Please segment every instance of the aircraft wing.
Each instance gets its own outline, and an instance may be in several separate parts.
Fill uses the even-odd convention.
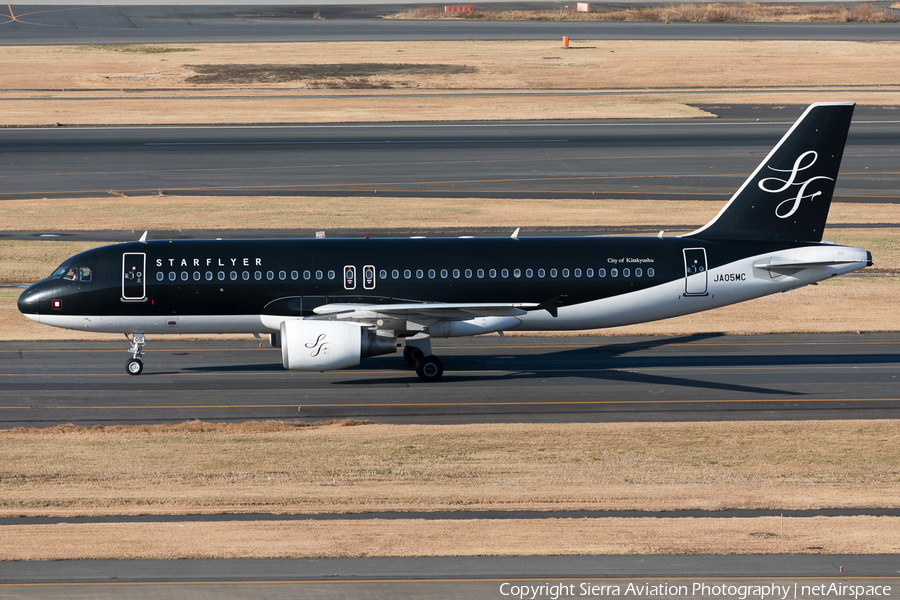
[[[382,318],[414,320],[466,320],[482,317],[522,316],[529,310],[543,308],[539,303],[409,303],[387,304],[346,304],[334,303],[317,307],[314,311],[318,316],[337,320],[370,321]]]

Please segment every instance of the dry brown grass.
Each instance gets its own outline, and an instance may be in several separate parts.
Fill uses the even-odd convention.
[[[739,22],[897,22],[900,18],[896,12],[871,3],[815,5],[778,5],[747,2],[743,3],[713,3],[709,4],[687,3],[651,6],[626,9],[596,9],[589,12],[577,12],[575,8],[552,10],[517,10],[513,11],[483,10],[466,13],[446,13],[439,7],[425,7],[394,14],[387,17],[397,19],[459,19],[482,20],[541,20],[558,21],[567,20],[592,21]]]
[[[232,512],[363,512],[377,510],[533,509],[652,510],[750,508],[791,509],[826,507],[895,507],[900,505],[900,428],[895,420],[875,421],[512,425],[308,427],[244,426],[207,431],[200,427],[158,429],[118,428],[0,431],[0,515],[178,514]],[[332,469],[339,485],[331,486]]]
[[[744,90],[740,102],[803,103],[821,100],[822,87],[841,89],[852,82],[854,88],[828,94],[830,100],[855,100],[863,103],[900,104],[893,65],[900,62],[900,44],[839,42],[573,41],[573,48],[561,50],[557,42],[456,42],[269,44],[202,44],[184,53],[121,52],[104,47],[0,47],[0,89],[5,100],[0,125],[132,123],[241,123],[481,119],[618,118],[708,117],[686,103],[735,102],[734,94],[723,96],[716,90]],[[476,70],[472,73],[406,76],[383,74],[361,77],[241,84],[241,98],[234,97],[234,84],[197,85],[187,82],[196,73],[189,65],[308,65],[365,62],[383,64],[442,64]],[[619,91],[619,96],[507,97],[504,90],[572,90]],[[430,91],[464,90],[474,94],[455,97],[429,96]],[[645,89],[672,90],[671,94],[639,95]],[[792,56],[791,69],[784,68],[783,56]],[[207,98],[210,94],[222,96],[213,103]]]
[[[472,520],[435,521],[415,520],[390,521],[377,519],[360,521],[240,522],[210,523],[200,522],[3,526],[6,543],[0,546],[0,560],[135,559],[265,558],[404,556],[483,556],[681,554],[896,554],[900,549],[900,519],[887,517],[840,517],[786,518],[783,535],[778,517],[721,519],[620,519]]]
[[[496,227],[524,227],[522,234],[527,235],[527,227],[568,227],[591,228],[639,226],[660,227],[676,234],[701,226],[717,214],[723,204],[706,201],[499,199],[467,198],[444,198],[437,202],[432,198],[395,198],[388,195],[352,197],[206,196],[150,195],[123,199],[117,192],[108,197],[43,200],[7,200],[0,203],[0,231],[56,231],[47,228],[48,224],[65,223],[65,231],[132,230],[136,239],[146,230],[168,230],[175,221],[185,230],[243,229],[296,229],[313,235],[316,230],[357,229],[364,233],[367,228],[407,230],[441,227],[469,228],[479,232],[487,224]],[[861,224],[900,223],[900,204],[834,202],[829,215],[829,222]],[[8,250],[8,242],[0,242],[0,259]],[[65,242],[47,240],[39,243],[51,245]],[[104,214],[103,222],[97,222],[95,214]],[[827,234],[839,234],[840,230],[829,230]],[[397,210],[383,211],[389,205]]]

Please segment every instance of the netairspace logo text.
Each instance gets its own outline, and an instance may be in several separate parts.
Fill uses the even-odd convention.
[[[890,596],[892,587],[880,585],[857,585],[838,583],[822,583],[814,585],[803,585],[798,583],[783,585],[777,583],[758,585],[709,584],[695,581],[689,585],[670,585],[666,583],[632,583],[617,585],[602,585],[592,582],[564,584],[519,584],[504,582],[499,589],[501,596],[532,600],[544,599],[557,600],[561,598],[611,596],[656,597],[682,597],[695,596],[724,598],[736,600],[795,600],[799,598],[821,597],[848,598],[854,599]]]

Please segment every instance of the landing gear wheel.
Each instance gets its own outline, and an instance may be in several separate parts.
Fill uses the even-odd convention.
[[[414,346],[407,346],[404,347],[403,353],[403,357],[408,364],[412,367],[416,367],[418,362],[425,357],[424,353],[422,349]]]
[[[437,382],[442,377],[443,371],[443,366],[441,362],[437,357],[432,355],[424,357],[417,362],[415,366],[416,373],[422,381],[429,382]]]
[[[128,361],[126,366],[126,370],[129,375],[138,375],[142,373],[143,368],[143,364],[141,360],[137,359],[132,359]]]

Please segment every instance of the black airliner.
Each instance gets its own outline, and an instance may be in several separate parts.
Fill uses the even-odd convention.
[[[404,357],[424,382],[438,381],[444,372],[441,361],[432,354],[430,339],[510,331],[575,330],[621,326],[693,313],[793,289],[872,265],[869,251],[821,241],[854,107],[854,103],[820,103],[810,106],[710,223],[690,233],[675,237],[518,237],[518,229],[510,238],[316,239],[147,241],[146,234],[138,241],[100,247],[69,257],[50,277],[30,286],[18,299],[18,310],[37,322],[63,328],[126,334],[131,344],[127,373],[140,375],[146,334],[187,333],[269,333],[271,346],[280,347],[286,370],[324,371],[356,366],[362,358],[396,352],[399,340],[405,340]]]

